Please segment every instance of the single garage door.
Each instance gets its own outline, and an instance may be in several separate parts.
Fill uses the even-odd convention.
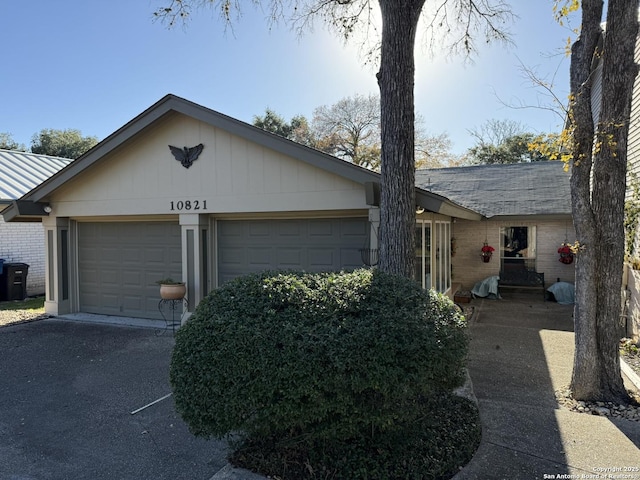
[[[310,272],[329,271],[358,268],[363,266],[360,250],[368,243],[368,222],[366,218],[343,218],[341,219],[314,219],[280,220],[218,221],[217,227],[218,247],[218,279],[221,284],[240,275],[271,269],[302,270]]]
[[[169,276],[175,279],[181,279],[181,230],[178,223],[154,222],[125,222],[121,223],[78,223],[79,291],[80,311],[90,313],[149,318],[161,318],[158,311],[159,287],[155,282],[160,279]]]

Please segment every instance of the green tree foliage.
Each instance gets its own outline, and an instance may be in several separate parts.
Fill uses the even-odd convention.
[[[24,144],[20,144],[14,141],[12,134],[7,132],[0,132],[0,149],[19,151],[26,151],[26,147]]]
[[[290,138],[293,128],[284,118],[269,108],[266,108],[264,116],[255,115],[253,119],[253,125],[264,130],[286,138]]]
[[[535,143],[539,142],[541,137],[530,133],[521,133],[506,138],[502,143],[496,145],[484,143],[474,146],[467,151],[471,164],[500,164],[521,163],[541,161],[546,161],[550,159],[536,147],[531,147]]]
[[[506,41],[505,25],[513,16],[507,4],[500,0],[445,0],[441,2],[427,2],[423,0],[319,0],[283,2],[279,0],[256,0],[250,4],[266,9],[271,19],[289,19],[302,30],[308,29],[314,18],[319,18],[347,41],[357,32],[375,33],[376,9],[382,20],[382,28],[380,32],[378,84],[380,89],[381,159],[381,191],[378,268],[386,272],[413,278],[415,260],[413,240],[415,225],[415,108],[414,95],[415,69],[415,43],[419,21],[423,20],[431,45],[449,49],[449,53],[462,52],[467,55],[476,51],[476,42]],[[228,24],[241,17],[241,7],[248,3],[225,0],[166,0],[165,6],[157,9],[155,15],[170,25],[189,18],[194,8],[207,7],[215,9]]]
[[[54,129],[44,129],[33,136],[31,144],[31,151],[35,153],[66,158],[75,159],[81,156],[98,143],[97,137],[83,137],[80,131],[75,129],[58,130]]]
[[[470,164],[501,164],[520,163],[550,160],[549,153],[555,151],[550,144],[553,137],[534,134],[526,131],[520,123],[510,120],[489,119],[478,128],[468,131],[477,141],[476,145],[468,150],[467,155]]]
[[[316,138],[314,133],[311,129],[306,117],[302,115],[295,115],[289,123],[280,115],[270,108],[266,108],[264,116],[254,116],[253,125],[257,127],[309,147],[316,147]]]

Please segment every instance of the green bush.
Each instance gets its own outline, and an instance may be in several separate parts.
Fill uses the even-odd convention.
[[[233,432],[267,437],[298,432],[307,440],[343,440],[389,430],[413,420],[420,410],[410,407],[417,399],[451,389],[461,383],[467,344],[463,320],[447,298],[432,291],[423,291],[414,281],[369,270],[359,270],[349,273],[329,273],[317,274],[268,272],[240,277],[212,292],[201,302],[188,322],[177,332],[170,373],[177,410],[196,436],[221,437]]]

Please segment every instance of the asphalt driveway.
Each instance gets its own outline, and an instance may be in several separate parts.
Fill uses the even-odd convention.
[[[226,464],[226,446],[223,442],[194,438],[175,411],[172,396],[132,416],[131,412],[169,394],[168,369],[174,340],[170,333],[159,336],[157,330],[109,325],[100,325],[51,319],[0,328],[0,478],[9,480],[116,479],[208,479]]]

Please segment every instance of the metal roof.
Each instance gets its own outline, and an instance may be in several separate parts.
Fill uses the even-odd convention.
[[[457,204],[473,210],[488,218],[499,216],[558,215],[571,215],[570,173],[563,170],[563,163],[559,161],[542,161],[538,162],[501,165],[487,165],[421,170],[416,171],[416,186],[428,191],[444,196]]]
[[[14,200],[18,199],[49,178],[73,161],[69,159],[25,152],[15,151],[0,149],[0,201],[5,200]]]

